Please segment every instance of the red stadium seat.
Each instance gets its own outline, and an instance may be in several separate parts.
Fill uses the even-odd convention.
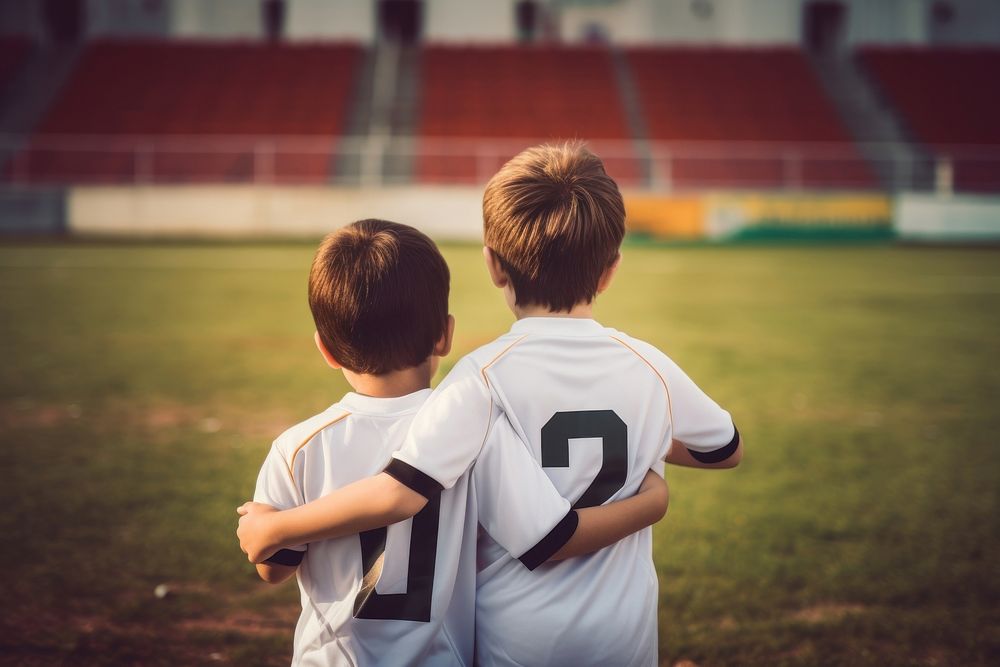
[[[915,139],[923,143],[938,155],[953,159],[955,189],[973,191],[1000,191],[1000,87],[996,84],[1000,69],[1000,49],[992,48],[866,48],[860,52],[861,61],[900,115]]]
[[[335,137],[342,135],[362,49],[356,45],[306,45],[157,41],[98,41],[87,48],[70,80],[37,128],[32,146],[20,157],[19,172],[36,181],[130,182],[137,179],[158,182],[246,182],[254,179],[258,169],[273,181],[324,182],[330,178]],[[51,136],[78,135],[99,142],[107,140],[122,152],[100,157],[93,151],[64,151],[57,156]],[[284,137],[313,137],[304,148],[287,147],[279,142]],[[253,153],[257,145],[273,147],[262,157]]]
[[[791,185],[813,188],[831,187],[868,188],[874,183],[870,170],[855,149],[836,112],[800,51],[790,48],[649,48],[632,48],[626,52],[651,140],[677,144],[677,150],[661,168],[669,171],[673,185],[680,187],[774,188]],[[719,142],[718,152],[704,145],[685,147],[685,142]]]
[[[607,146],[608,141],[628,142],[630,135],[609,52],[604,48],[537,46],[428,46],[421,53],[422,85],[419,136],[424,139],[416,170],[421,181],[481,183],[507,159],[526,146],[543,141],[579,138],[586,139],[598,153],[603,139],[610,153],[603,155],[608,170],[624,184],[635,183],[641,171],[630,148]],[[496,139],[500,147],[477,157],[472,142],[467,154],[455,154],[454,144],[444,155],[440,138]]]

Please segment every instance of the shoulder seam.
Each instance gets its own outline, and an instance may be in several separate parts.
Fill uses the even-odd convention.
[[[487,421],[487,427],[482,440],[479,450],[481,452],[489,437],[492,427],[493,398],[490,389],[490,383],[486,373],[489,368],[497,362],[508,352],[530,335],[525,334],[512,342],[491,360],[480,368],[480,374],[487,388],[489,395],[489,411]]]
[[[321,432],[327,428],[341,421],[352,414],[349,412],[344,412],[316,429],[293,450],[291,455],[286,463],[289,475],[294,483],[295,481],[293,469],[295,458],[299,452],[317,436]]]
[[[618,337],[613,335],[608,336],[626,348],[638,357],[650,368],[660,381],[663,387],[666,397],[670,424],[673,425],[674,421],[672,409],[672,402],[668,385],[664,377],[654,365],[644,356],[633,347]]]

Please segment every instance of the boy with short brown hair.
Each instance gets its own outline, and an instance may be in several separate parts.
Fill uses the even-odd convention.
[[[341,534],[365,520],[378,520],[364,509],[364,493],[386,493],[408,485],[417,492],[400,495],[399,515],[385,514],[390,521],[421,505],[421,493],[451,486],[474,461],[493,422],[506,418],[561,494],[583,509],[633,494],[650,468],[662,474],[663,461],[698,467],[733,467],[742,457],[742,444],[731,418],[658,349],[591,320],[593,298],[609,286],[619,263],[619,247],[624,234],[624,208],[620,193],[598,158],[578,144],[530,148],[506,164],[487,186],[484,205],[486,267],[518,320],[508,334],[462,358],[417,415],[402,446],[383,473],[292,512],[251,517],[241,529],[245,547],[257,558],[293,536],[300,540]],[[543,566],[530,573],[488,538],[480,542],[477,593],[477,661],[481,664],[594,664],[653,665],[657,659],[657,578],[651,559],[651,533],[647,528],[591,556]],[[422,491],[410,479],[432,480]]]

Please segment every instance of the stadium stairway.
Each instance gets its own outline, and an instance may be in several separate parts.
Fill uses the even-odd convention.
[[[627,58],[621,49],[612,47],[610,53],[614,72],[625,117],[634,145],[634,150],[637,157],[638,177],[639,183],[649,186],[656,182],[662,182],[662,179],[657,179],[654,171],[657,167],[649,149],[649,133],[646,121],[642,111],[639,94],[629,66]]]
[[[10,161],[21,149],[47,109],[55,99],[75,68],[81,52],[81,46],[74,44],[56,44],[32,49],[5,86],[0,112],[0,133],[21,138],[20,143],[5,143],[0,146],[0,173],[9,174]]]
[[[901,120],[866,75],[853,54],[836,52],[825,54],[807,54],[816,76],[839,114],[843,123],[884,188],[891,191],[928,188],[933,183],[933,158],[913,141]]]
[[[345,138],[356,141],[358,146],[369,133],[372,120],[375,68],[377,48],[371,46],[363,51],[355,80],[347,115],[345,130]],[[361,166],[361,156],[356,151],[335,152],[331,157],[331,179],[342,183],[357,184]]]
[[[399,53],[398,74],[398,83],[390,108],[390,141],[383,175],[390,182],[408,182],[412,179],[414,171],[414,156],[408,148],[413,144],[413,138],[416,134],[420,101],[421,78],[419,46],[410,44],[402,46]]]
[[[357,140],[358,153],[347,152],[337,157],[337,172],[342,182],[362,183],[376,180],[390,183],[409,182],[412,177],[413,157],[408,148],[415,130],[420,81],[419,74],[419,47],[384,40],[369,49],[359,74],[348,123],[347,135]]]

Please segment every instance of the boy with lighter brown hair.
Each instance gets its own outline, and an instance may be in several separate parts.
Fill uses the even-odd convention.
[[[667,500],[663,481],[648,479],[641,494],[610,506],[577,512],[560,496],[504,420],[496,420],[486,438],[474,469],[463,474],[453,487],[435,495],[411,520],[345,537],[281,550],[256,567],[263,580],[277,584],[297,572],[303,607],[295,632],[293,664],[353,665],[402,664],[472,665],[477,546],[479,520],[491,525],[493,538],[534,567],[560,551],[562,557],[576,554],[584,536],[607,544],[662,517]],[[323,412],[289,429],[276,439],[259,475],[255,499],[281,510],[296,507],[379,471],[401,445],[413,417],[432,391],[428,388],[439,358],[449,352],[455,319],[448,313],[449,270],[432,240],[413,228],[381,220],[362,220],[329,235],[318,248],[309,276],[309,303],[316,327],[314,342],[328,365],[341,371],[354,390]],[[392,498],[375,498],[369,503],[376,507]]]
[[[374,517],[365,511],[363,496],[408,487],[417,491],[400,495],[397,514],[387,512],[383,519],[389,522],[423,505],[414,479],[430,479],[435,489],[451,487],[475,459],[490,425],[505,417],[559,492],[578,508],[595,506],[633,494],[650,468],[662,475],[663,461],[698,467],[733,467],[742,457],[742,443],[729,415],[697,387],[665,354],[648,344],[601,325],[591,318],[593,299],[610,285],[620,261],[619,249],[624,235],[624,206],[618,189],[597,157],[577,143],[530,148],[508,162],[488,184],[484,198],[484,255],[493,284],[501,289],[517,320],[508,334],[462,358],[416,416],[405,443],[382,473],[292,512],[244,517],[243,545],[257,558],[290,539],[302,541],[338,534]],[[651,556],[651,530],[645,529],[591,556],[545,565],[530,573],[488,536],[480,541],[477,587],[476,653],[479,664],[654,665],[657,660],[657,579]]]

